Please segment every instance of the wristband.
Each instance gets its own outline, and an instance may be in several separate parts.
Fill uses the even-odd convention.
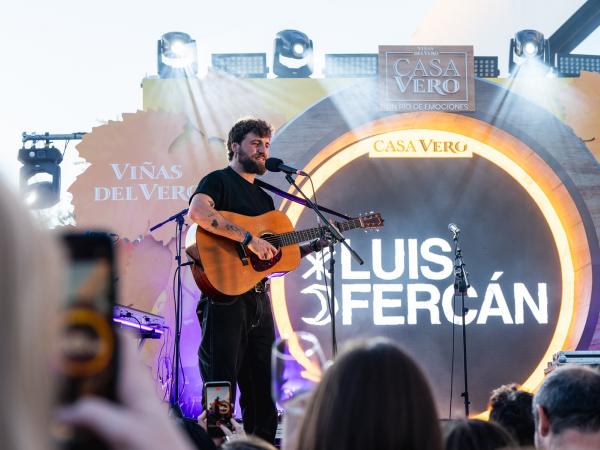
[[[246,231],[243,241],[242,242],[241,241],[242,245],[246,246],[251,242],[253,237],[251,233],[248,231]]]

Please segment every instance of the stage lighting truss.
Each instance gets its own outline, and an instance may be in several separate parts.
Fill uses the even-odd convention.
[[[60,164],[63,158],[61,152],[49,143],[42,147],[36,147],[34,143],[31,147],[24,147],[19,150],[18,159],[23,165],[20,170],[20,187],[25,199],[27,206],[36,209],[41,209],[50,207],[57,203],[60,198],[61,174]]]
[[[360,54],[325,54],[325,64],[324,75],[328,78],[364,78],[377,76],[378,72],[378,54]]]
[[[596,72],[600,72],[600,55],[563,54],[558,54],[557,57],[556,68],[559,76],[564,77],[579,77],[581,71]]]
[[[198,70],[196,41],[191,38],[187,33],[179,32],[170,32],[162,35],[161,39],[157,41],[157,54],[158,74],[160,78],[177,78],[194,77]]]
[[[496,78],[499,76],[498,61],[498,57],[494,56],[474,56],[474,73],[476,77],[481,78]]]
[[[510,43],[509,58],[509,72],[512,74],[517,65],[531,61],[537,61],[550,67],[550,54],[549,41],[545,39],[541,32],[534,30],[521,30],[515,34],[515,37],[511,39]],[[515,55],[519,60],[515,61]]]
[[[284,30],[277,33],[274,43],[274,54],[273,71],[278,77],[287,78],[305,78],[310,76],[313,72],[313,43],[306,34],[296,30]]]
[[[226,54],[212,54],[211,58],[213,68],[238,77],[249,78],[266,78],[268,73],[268,68],[266,64],[266,53],[228,53]]]

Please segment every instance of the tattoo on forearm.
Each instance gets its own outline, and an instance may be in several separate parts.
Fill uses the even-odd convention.
[[[232,224],[228,224],[226,225],[225,226],[226,230],[230,231],[241,232],[243,231],[238,227]]]
[[[218,221],[215,219],[213,219],[211,223],[211,226],[214,228],[218,228]]]

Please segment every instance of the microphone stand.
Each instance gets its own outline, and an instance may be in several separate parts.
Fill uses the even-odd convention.
[[[463,345],[463,359],[464,381],[464,391],[460,396],[464,398],[465,418],[469,418],[469,407],[470,403],[469,399],[468,386],[467,355],[467,346],[466,329],[465,316],[469,309],[465,307],[465,296],[470,285],[468,278],[468,274],[465,270],[465,266],[459,242],[459,237],[460,231],[454,231],[453,240],[455,244],[454,280],[455,295],[460,294],[461,298],[462,333]]]
[[[181,267],[189,264],[182,264],[182,257],[181,252],[183,231],[184,217],[188,212],[188,208],[186,208],[150,228],[150,232],[155,230],[172,221],[176,221],[175,240],[176,245],[177,277],[177,286],[175,304],[175,325],[174,348],[174,357],[175,361],[174,368],[174,372],[170,395],[170,409],[178,418],[183,416],[179,403],[179,383],[180,361],[180,341],[181,333],[182,311],[181,305],[182,299]]]
[[[352,256],[360,265],[364,264],[362,258],[350,247],[345,238],[338,229],[327,220],[317,205],[308,198],[296,183],[291,174],[287,173],[285,177],[288,182],[297,190],[306,201],[306,205],[310,207],[321,220],[326,230],[334,239],[329,242],[330,258],[330,263],[329,267],[330,277],[330,290],[331,294],[330,301],[331,328],[332,350],[334,360],[337,353],[337,342],[335,324],[335,309],[334,272],[335,262],[333,250],[334,250],[334,241],[339,242],[347,248]]]

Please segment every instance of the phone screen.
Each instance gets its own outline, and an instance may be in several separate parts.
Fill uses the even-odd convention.
[[[116,401],[117,342],[113,326],[112,315],[115,302],[113,243],[106,233],[87,233],[81,234],[71,233],[64,236],[64,241],[69,259],[67,275],[67,292],[61,314],[61,327],[56,366],[58,378],[58,403],[68,404],[85,395],[92,395]],[[81,446],[64,445],[68,448],[106,448],[100,443],[92,444],[84,433],[75,433],[81,435],[75,440],[82,440]]]
[[[223,432],[220,428],[220,425],[231,427],[232,408],[231,403],[231,387],[229,382],[207,382],[205,385],[207,408],[207,423],[208,431],[211,436],[223,436]]]

